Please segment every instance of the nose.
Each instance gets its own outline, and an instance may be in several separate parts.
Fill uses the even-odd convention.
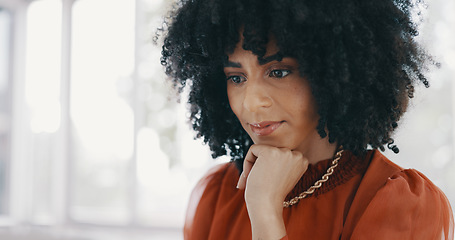
[[[260,81],[249,81],[244,92],[244,96],[243,107],[247,110],[251,112],[257,112],[262,109],[267,108],[271,106],[273,102],[270,93],[270,89],[269,89]]]

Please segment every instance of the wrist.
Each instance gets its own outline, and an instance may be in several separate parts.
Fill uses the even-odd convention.
[[[247,207],[254,208],[260,208],[258,209],[266,208],[269,210],[273,210],[282,212],[283,208],[283,202],[285,197],[278,196],[274,194],[264,193],[264,194],[260,192],[252,192],[247,189],[245,192],[245,201],[247,205]]]
[[[277,205],[270,202],[263,201],[262,203],[252,204],[254,203],[247,204],[248,213],[250,218],[252,230],[253,239],[280,239],[286,235],[286,231],[285,226],[283,219],[283,208],[281,204]]]
[[[250,200],[251,201],[246,201],[246,205],[248,212],[251,218],[252,217],[257,216],[262,218],[265,216],[270,216],[282,218],[283,208],[283,202],[278,200],[259,199],[254,201]]]

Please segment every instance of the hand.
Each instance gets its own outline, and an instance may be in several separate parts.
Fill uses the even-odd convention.
[[[251,146],[245,158],[244,163],[243,170],[238,183],[238,189],[245,189],[245,199],[249,216],[251,222],[253,239],[279,239],[286,235],[286,231],[282,216],[283,208],[283,202],[286,196],[293,188],[307,169],[309,162],[300,152],[290,150],[286,148],[279,148],[266,145],[260,145],[256,144]]]
[[[245,189],[245,199],[247,203],[251,202],[257,204],[266,201],[277,203],[281,205],[287,195],[294,187],[308,167],[308,160],[300,152],[290,150],[286,148],[279,148],[271,146],[255,144],[251,146],[244,160],[243,172],[240,177],[238,184],[239,189]]]

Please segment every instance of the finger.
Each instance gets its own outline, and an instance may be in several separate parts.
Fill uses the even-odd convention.
[[[257,158],[257,157],[252,154],[251,149],[254,145],[253,145],[249,150],[247,153],[243,163],[243,171],[240,176],[237,186],[238,189],[244,189],[246,186],[246,181],[249,174]]]
[[[265,150],[266,146],[262,145],[252,145],[246,155],[243,164],[243,171],[239,179],[237,186],[237,188],[242,189],[246,188],[246,181],[253,166],[256,161],[263,151]]]
[[[236,188],[239,189],[244,189],[246,185],[246,176],[245,178],[243,173],[244,172],[242,172],[239,178]]]

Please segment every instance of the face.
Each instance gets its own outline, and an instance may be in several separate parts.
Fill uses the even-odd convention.
[[[229,60],[224,69],[227,81],[227,92],[231,108],[238,119],[255,144],[263,144],[278,147],[285,147],[293,150],[297,150],[305,154],[313,148],[315,144],[322,140],[316,130],[319,118],[316,105],[308,81],[299,74],[297,59],[285,57],[280,61],[273,60],[260,64],[256,55],[243,49],[240,41],[233,54],[229,55]],[[268,44],[266,58],[271,60],[278,50],[273,41]]]

